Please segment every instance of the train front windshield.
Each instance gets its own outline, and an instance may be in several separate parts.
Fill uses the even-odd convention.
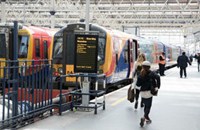
[[[25,36],[18,36],[19,51],[18,57],[21,58],[27,58],[28,49],[28,45],[29,37],[24,35]]]
[[[101,38],[100,36],[98,46],[98,60],[100,63],[99,62],[100,65],[104,63],[105,55],[105,38]]]
[[[0,58],[5,58],[6,56],[6,43],[5,34],[0,34]]]
[[[56,37],[54,43],[53,58],[62,58],[63,46],[63,42],[62,44],[63,40],[62,37]],[[99,38],[98,51],[98,59],[102,62],[104,61],[105,57],[105,38]]]
[[[55,39],[54,44],[53,58],[62,58],[63,46],[62,40],[63,42],[62,37],[57,37],[57,39]]]

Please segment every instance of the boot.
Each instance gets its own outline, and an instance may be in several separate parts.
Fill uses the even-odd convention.
[[[143,127],[145,122],[145,118],[141,118],[140,125],[142,127]]]

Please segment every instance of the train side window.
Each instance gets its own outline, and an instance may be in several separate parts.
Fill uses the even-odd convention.
[[[128,63],[128,44],[126,44],[124,50],[124,62],[127,63]]]
[[[19,46],[17,47],[19,47],[19,51],[18,56],[20,58],[26,58],[28,54],[28,47],[29,37],[26,35],[21,35],[23,36],[18,36],[18,42]]]
[[[130,53],[130,61],[132,64],[133,60],[133,45],[132,41],[129,41]]]
[[[48,59],[48,45],[46,40],[43,41],[44,48],[43,52],[44,50],[44,59]]]
[[[35,55],[36,57],[40,57],[40,40],[39,39],[35,39]]]

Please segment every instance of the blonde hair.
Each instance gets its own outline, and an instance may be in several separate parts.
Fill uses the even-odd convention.
[[[146,58],[144,54],[142,53],[140,54],[139,55],[137,60],[137,64],[142,64],[143,62],[144,60],[145,62]]]

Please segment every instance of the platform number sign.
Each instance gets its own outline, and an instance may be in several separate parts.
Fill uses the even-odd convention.
[[[98,35],[94,35],[80,34],[75,34],[75,59],[74,72],[78,73],[82,72],[83,73],[97,73],[97,60],[98,42]]]

